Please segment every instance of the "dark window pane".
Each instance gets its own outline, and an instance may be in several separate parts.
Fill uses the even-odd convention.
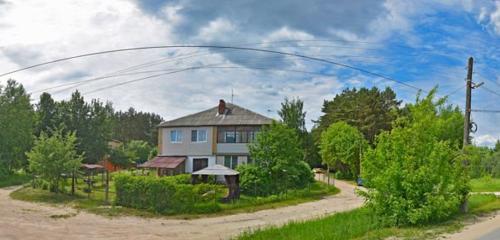
[[[228,143],[234,143],[235,141],[235,132],[233,131],[227,131],[225,134],[225,142]]]
[[[232,169],[236,169],[236,168],[238,164],[238,160],[237,162],[238,158],[237,156],[232,156],[232,163],[231,167]]]
[[[224,166],[228,167],[229,169],[231,166],[231,156],[224,156]]]
[[[191,133],[191,141],[193,142],[197,142],[197,130],[192,130]]]

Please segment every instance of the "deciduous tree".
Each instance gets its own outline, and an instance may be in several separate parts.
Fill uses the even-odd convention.
[[[362,175],[370,189],[366,195],[368,202],[379,215],[393,225],[420,224],[445,219],[457,211],[463,202],[468,190],[468,179],[460,149],[456,139],[450,139],[451,135],[444,130],[450,119],[459,118],[459,116],[450,117],[440,110],[448,109],[445,105],[445,99],[433,100],[437,89],[433,89],[424,99],[417,98],[416,103],[408,106],[408,114],[398,119],[394,128],[389,132],[383,132],[377,138],[376,147],[367,151],[362,162]],[[451,114],[461,114],[455,112]]]
[[[269,192],[259,192],[259,194],[264,195],[283,192],[290,188],[299,188],[304,187],[313,180],[313,175],[308,165],[303,160],[303,150],[298,137],[296,131],[282,124],[274,122],[270,126],[266,127],[258,134],[255,141],[249,145],[250,155],[254,162],[254,166],[243,167],[239,168],[242,178],[242,188],[248,194],[253,194],[252,189],[255,187],[269,190]],[[247,181],[247,179],[259,179],[258,182]],[[262,185],[256,186],[253,185],[260,184],[271,184],[266,186]],[[256,173],[258,176],[252,178]]]
[[[350,176],[357,177],[360,172],[360,164],[362,151],[367,148],[367,143],[363,136],[356,128],[349,125],[345,122],[341,121],[342,122],[337,122],[329,126],[327,130],[322,133],[321,138],[320,146],[323,163],[327,165],[329,169],[333,166],[335,166],[336,170],[344,171],[348,171]]]
[[[64,134],[62,130],[58,129],[53,132],[50,137],[49,135],[43,132],[39,135],[41,136],[35,140],[35,144],[31,151],[27,153],[29,164],[29,168],[33,173],[49,183],[51,191],[58,192],[59,190],[59,184],[63,174],[70,175],[79,168],[84,156],[77,153],[76,149],[77,139],[75,133],[70,133]]]
[[[34,120],[34,111],[32,106],[30,103],[30,95],[26,93],[24,87],[20,84],[13,80],[9,80],[5,87],[0,86],[0,174],[8,174],[14,169],[23,166],[26,162],[25,152],[31,148],[33,142]]]

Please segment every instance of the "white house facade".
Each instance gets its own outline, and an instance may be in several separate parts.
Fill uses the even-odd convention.
[[[265,125],[271,124],[273,120],[269,118],[244,108],[233,104],[226,103],[221,99],[218,106],[207,110],[162,123],[159,126],[159,136],[158,156],[151,161],[158,161],[170,166],[172,170],[165,173],[167,175],[175,174],[181,171],[189,173],[217,164],[225,166],[234,169],[239,165],[246,164],[251,160],[249,156],[248,144],[254,140],[256,135],[261,129]],[[176,166],[171,159],[176,159]],[[185,160],[182,162],[177,160],[181,158]],[[173,168],[182,169],[177,171]],[[180,163],[184,165],[179,168]]]

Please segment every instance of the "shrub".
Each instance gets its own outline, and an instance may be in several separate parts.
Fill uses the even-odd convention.
[[[297,176],[294,180],[293,185],[297,188],[302,188],[306,187],[313,182],[314,182],[314,175],[308,163],[302,161],[296,166],[297,173],[296,177]]]
[[[241,192],[247,195],[254,196],[260,196],[267,195],[273,191],[272,187],[270,175],[266,174],[260,169],[255,165],[250,164],[245,165],[240,165],[237,170],[240,172],[240,188]]]
[[[10,174],[7,168],[8,167],[3,166],[3,165],[0,161],[0,179],[2,179],[7,178]]]
[[[206,198],[202,195],[218,187],[210,184],[203,184],[193,185],[184,183],[187,179],[186,175],[181,175],[173,177],[166,177],[160,178],[145,176],[135,176],[123,174],[115,175],[116,203],[123,206],[141,209],[146,209],[165,214],[178,213],[190,213],[199,212],[209,208],[201,204],[214,199],[212,198]],[[211,207],[209,211],[214,211],[215,207]],[[201,209],[196,209],[199,204]]]
[[[173,180],[176,184],[191,184],[191,175],[189,174],[182,174],[178,175],[167,177]]]

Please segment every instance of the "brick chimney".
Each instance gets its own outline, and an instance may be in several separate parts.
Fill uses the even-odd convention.
[[[218,110],[218,114],[220,115],[224,114],[226,108],[226,104],[224,100],[222,99],[219,100]]]

